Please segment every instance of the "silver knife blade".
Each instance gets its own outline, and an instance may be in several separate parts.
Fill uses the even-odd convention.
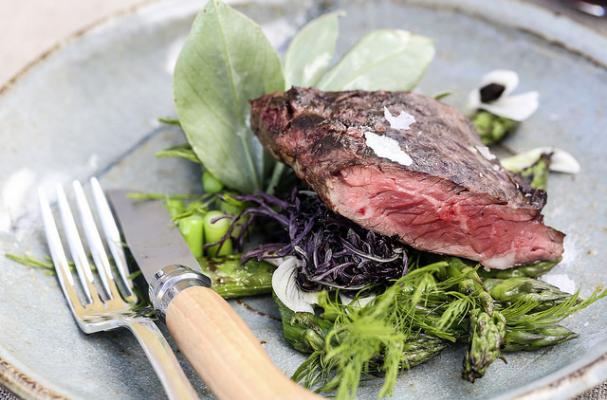
[[[127,197],[127,191],[121,190],[114,190],[106,192],[115,213],[127,244],[145,278],[148,283],[154,282],[156,272],[170,265],[182,265],[190,268],[195,271],[199,271],[200,267],[171,218],[163,202],[154,200],[134,200]]]

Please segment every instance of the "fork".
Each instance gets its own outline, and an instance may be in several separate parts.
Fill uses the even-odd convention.
[[[57,186],[57,199],[60,217],[70,254],[76,270],[76,276],[72,273],[55,219],[48,200],[44,192],[40,188],[39,197],[42,217],[46,237],[59,282],[73,316],[81,330],[87,334],[124,327],[129,329],[137,339],[158,376],[169,399],[198,399],[197,394],[188,380],[168,343],[156,325],[152,320],[133,311],[138,299],[129,276],[125,255],[117,225],[105,196],[97,179],[91,178],[91,184],[93,197],[105,241],[105,246],[81,183],[77,181],[72,182],[79,217],[96,273],[92,269],[73,214],[65,192],[61,186]],[[114,272],[105,247],[109,249],[117,274]]]

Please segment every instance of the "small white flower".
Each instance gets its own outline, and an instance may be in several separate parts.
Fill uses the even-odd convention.
[[[495,70],[483,76],[479,88],[471,92],[468,97],[467,109],[471,112],[482,109],[499,116],[517,121],[522,121],[528,118],[537,110],[539,102],[539,96],[538,92],[534,91],[516,95],[510,95],[518,85],[519,79],[516,72],[508,70]]]
[[[518,172],[533,165],[544,154],[552,154],[550,165],[550,170],[552,171],[571,174],[577,174],[581,169],[580,165],[576,159],[569,153],[559,148],[547,147],[539,147],[517,155],[500,160],[503,167],[510,171]]]
[[[296,257],[286,257],[274,272],[272,276],[272,288],[277,297],[286,307],[295,312],[307,312],[314,313],[313,304],[317,304],[318,292],[306,292],[300,289],[295,279],[298,267],[301,262]]]

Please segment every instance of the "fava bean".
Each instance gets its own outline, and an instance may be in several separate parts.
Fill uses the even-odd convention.
[[[178,221],[178,227],[188,246],[193,255],[197,258],[202,257],[203,253],[204,233],[204,218],[198,214],[194,214],[183,218]]]
[[[209,211],[204,216],[204,232],[205,242],[208,244],[220,241],[227,233],[231,223],[230,218],[221,218],[227,215],[220,211]],[[211,257],[229,255],[232,251],[232,243],[231,239],[227,239],[219,249],[219,245],[215,245],[207,248],[207,252]]]
[[[185,211],[185,206],[183,201],[179,199],[167,199],[165,204],[168,211],[172,218],[174,218],[181,214]]]
[[[205,171],[202,176],[202,183],[203,189],[205,193],[216,193],[220,192],[223,188],[223,183],[215,177],[209,172]]]

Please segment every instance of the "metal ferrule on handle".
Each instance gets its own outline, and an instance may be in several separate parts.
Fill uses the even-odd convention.
[[[282,373],[272,362],[258,340],[238,315],[227,302],[211,289],[211,280],[206,276],[181,265],[169,265],[157,272],[150,286],[150,297],[155,308],[165,316],[169,331],[184,354],[219,400],[256,400],[279,399],[318,400],[319,396],[299,386]]]
[[[180,293],[186,289],[194,286],[211,287],[211,282],[210,278],[185,266],[179,265],[169,265],[156,272],[154,281],[149,286],[149,296],[153,306],[164,315],[171,301]]]

